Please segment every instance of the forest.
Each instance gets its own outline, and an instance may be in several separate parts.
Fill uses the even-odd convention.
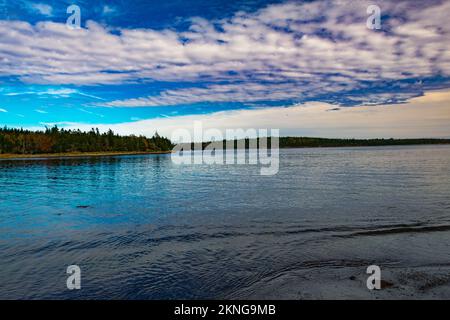
[[[279,137],[279,148],[297,148],[320,147],[345,147],[368,146],[384,146],[407,145],[439,144],[450,144],[450,139],[435,139],[431,138],[415,139],[348,139],[327,138],[307,137]],[[259,145],[259,137],[256,142],[252,139],[234,140],[234,148],[245,147],[247,149],[251,145]],[[213,143],[215,148],[227,148],[227,140],[214,142]],[[213,142],[205,142],[202,145],[203,150]],[[267,147],[271,148],[271,139],[270,136],[267,140]],[[189,148],[194,149],[197,147],[192,143],[190,147],[189,144],[184,144]]]
[[[0,128],[0,154],[37,154],[60,153],[95,152],[147,152],[170,151],[173,147],[170,140],[160,136],[156,133],[152,138],[132,135],[126,136],[121,136],[116,134],[111,130],[101,134],[98,129],[92,129],[88,132],[83,132],[79,130],[66,130],[55,126],[44,131],[31,131],[22,129],[6,128],[8,127]]]
[[[410,145],[433,144],[450,144],[450,139],[392,139],[394,138],[386,139],[337,139],[323,138],[301,137],[281,137],[279,141],[279,147],[282,148],[311,147],[340,147],[363,146],[378,146],[401,145]]]
[[[170,140],[161,136],[157,133],[151,138],[133,135],[123,136],[116,134],[111,130],[101,134],[97,128],[87,132],[76,130],[68,130],[55,126],[44,131],[35,131],[13,128],[0,128],[0,154],[39,154],[62,153],[95,152],[162,152],[172,150],[174,146]],[[279,137],[279,148],[327,147],[372,146],[403,145],[432,144],[450,144],[450,139],[336,139],[305,137]],[[216,146],[226,148],[226,140],[222,142],[215,142]],[[249,148],[250,140],[245,138],[245,147]],[[235,148],[241,146],[235,139]],[[204,142],[203,148],[211,143]],[[269,137],[268,142],[269,149],[271,144]]]

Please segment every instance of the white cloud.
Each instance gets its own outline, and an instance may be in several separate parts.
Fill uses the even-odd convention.
[[[75,84],[82,85],[128,83],[157,80],[187,82],[200,80],[211,84],[206,88],[163,92],[157,96],[145,96],[130,100],[110,102],[110,106],[128,105],[151,106],[195,101],[194,93],[200,93],[199,101],[217,101],[230,100],[261,101],[268,97],[275,100],[284,93],[289,97],[301,98],[364,88],[366,81],[382,81],[429,77],[437,75],[450,76],[450,26],[447,22],[450,2],[446,1],[423,2],[399,1],[379,1],[384,14],[402,18],[382,21],[383,31],[366,29],[366,8],[370,1],[357,1],[347,2],[326,0],[310,3],[289,3],[272,5],[253,13],[239,12],[230,18],[214,22],[195,17],[189,30],[181,33],[171,30],[129,29],[112,30],[88,20],[86,29],[70,30],[63,23],[41,22],[34,25],[20,21],[0,21],[0,75],[17,77],[27,83]]]
[[[313,102],[284,108],[264,108],[248,110],[226,111],[203,115],[176,116],[168,118],[152,119],[116,124],[87,124],[68,122],[55,123],[71,129],[89,130],[93,127],[98,127],[102,132],[111,129],[120,134],[140,134],[152,136],[155,131],[170,138],[175,130],[186,129],[192,131],[195,121],[201,121],[205,130],[211,128],[220,129],[223,133],[227,129],[249,128],[262,129],[280,129],[280,135],[350,138],[377,138],[450,137],[450,90],[442,92],[428,92],[422,97],[413,98],[409,102],[402,104],[375,106],[341,107],[338,111],[328,112],[336,107],[326,103]]]
[[[86,110],[82,108],[79,108],[78,110],[85,113],[98,116],[98,117],[102,117],[103,119],[104,115],[90,111]]]
[[[43,114],[47,114],[49,112],[39,109],[35,109],[35,112]]]
[[[41,92],[37,92],[37,94],[42,95],[40,94],[57,95],[69,95],[75,93],[77,93],[77,90],[64,88],[65,89],[49,89],[45,91]]]
[[[106,5],[104,5],[103,8],[102,13],[105,15],[111,14],[116,12],[116,9],[113,7]]]
[[[0,108],[0,112],[5,113],[9,112],[5,109],[3,108],[2,108]]]
[[[76,90],[72,89],[47,89],[49,90],[39,91],[33,91],[13,92],[8,92],[3,95],[9,96],[28,95],[58,95],[67,96],[77,92]]]
[[[72,89],[68,88],[62,88],[58,89],[49,89],[41,91],[32,91],[12,92],[8,92],[3,94],[6,96],[33,95],[44,96],[48,95],[49,96],[54,96],[64,98],[70,97],[70,96],[75,94],[95,99],[100,100],[104,100],[103,98],[93,95],[87,94],[79,90]]]
[[[273,84],[269,86],[257,83],[245,83],[247,84],[212,85],[205,88],[190,88],[175,90],[169,90],[163,91],[160,95],[134,99],[120,100],[103,103],[98,103],[98,105],[113,107],[153,107],[206,102],[225,102],[230,101],[247,102],[268,101],[266,100],[277,101],[298,98],[302,96],[301,89],[295,84],[286,83],[278,84]]]
[[[41,14],[47,16],[52,16],[52,12],[53,10],[51,6],[46,4],[38,3],[34,3],[36,4],[31,4],[31,7],[35,10],[39,12]]]

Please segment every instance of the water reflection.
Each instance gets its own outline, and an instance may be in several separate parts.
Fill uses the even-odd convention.
[[[0,298],[237,298],[260,297],[275,291],[286,297],[299,294],[290,282],[316,297],[322,296],[314,290],[321,286],[332,287],[338,279],[346,279],[354,272],[364,273],[364,267],[375,261],[387,268],[438,268],[446,273],[450,264],[449,236],[450,216],[450,148],[446,146],[411,146],[374,148],[287,149],[280,152],[280,172],[274,176],[260,176],[257,166],[217,165],[180,166],[172,163],[169,155],[123,156],[119,157],[0,161]],[[83,269],[83,290],[69,293],[65,288],[65,266],[78,263]],[[345,284],[341,295],[345,296]]]

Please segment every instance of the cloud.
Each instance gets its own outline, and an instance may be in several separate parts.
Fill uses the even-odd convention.
[[[240,84],[210,85],[203,88],[193,87],[175,90],[166,90],[157,95],[137,98],[97,103],[94,105],[110,107],[157,107],[206,102],[242,102],[249,106],[258,106],[257,102],[262,102],[269,101],[310,100],[316,96],[317,92],[333,96],[327,100],[333,100],[335,94],[344,89],[341,85],[333,84],[325,79],[321,80],[312,80],[307,85],[309,92],[304,92],[302,86],[298,83],[273,83],[269,85],[265,84],[248,82]],[[347,94],[340,99],[345,99],[348,105],[373,105],[403,102],[419,95],[423,92],[415,90],[403,92],[361,93],[355,93]]]
[[[0,108],[0,112],[5,113],[9,112],[5,109],[3,108],[2,108]]]
[[[348,138],[391,138],[450,137],[450,91],[441,91],[437,92],[427,92],[424,96],[415,98],[403,104],[376,106],[341,107],[338,111],[328,112],[336,108],[331,104],[319,102],[311,102],[283,108],[264,108],[248,110],[225,111],[204,115],[193,115],[144,120],[117,124],[88,124],[68,122],[55,123],[64,126],[69,129],[89,130],[93,127],[98,127],[102,132],[111,129],[120,134],[140,134],[152,136],[155,131],[168,137],[172,137],[172,133],[179,129],[187,129],[192,132],[195,121],[202,121],[204,131],[213,128],[223,132],[227,129],[246,129],[250,128],[259,129],[280,129],[281,136],[306,136]]]
[[[40,109],[35,109],[34,111],[38,113],[45,114],[49,113],[48,112]]]
[[[113,7],[106,5],[104,5],[102,11],[103,14],[106,15],[112,14],[116,12],[116,9]]]
[[[72,89],[68,88],[62,88],[58,89],[49,89],[41,91],[32,91],[12,92],[8,92],[3,94],[6,96],[33,95],[44,96],[48,95],[49,96],[54,96],[64,98],[70,97],[70,96],[75,94],[95,99],[100,100],[104,100],[103,98],[93,95],[87,94],[79,90]]]
[[[48,90],[41,92],[37,92],[38,95],[46,95],[44,94],[51,95],[70,95],[78,92],[76,91],[78,90],[70,89],[48,89]]]
[[[104,103],[98,103],[97,105],[112,107],[153,107],[166,106],[204,102],[225,102],[229,101],[244,102],[273,101],[277,101],[298,98],[300,97],[299,89],[297,85],[292,83],[272,84],[270,87],[263,84],[255,83],[248,83],[244,84],[213,85],[202,88],[191,88],[175,90],[167,90],[156,96],[150,96],[142,98],[122,100],[118,100]]]
[[[51,95],[64,96],[68,96],[74,93],[77,93],[77,91],[73,89],[47,89],[49,90],[39,91],[32,91],[14,92],[10,92],[3,94],[7,96],[30,95]]]
[[[43,15],[48,16],[52,16],[52,12],[53,10],[51,6],[46,4],[38,3],[34,3],[36,4],[30,4],[31,8]]]
[[[270,5],[255,12],[238,12],[226,19],[211,21],[193,17],[189,30],[182,32],[174,30],[130,29],[112,29],[89,20],[82,30],[70,30],[63,23],[41,22],[34,25],[21,21],[0,21],[0,76],[15,77],[26,83],[47,84],[104,85],[161,81],[193,83],[200,82],[206,85],[176,90],[167,90],[155,95],[107,102],[106,106],[157,106],[210,101],[231,101],[252,102],[288,98],[299,102],[319,97],[366,91],[379,84],[436,77],[450,77],[450,27],[446,13],[450,11],[450,1],[419,2],[405,1],[379,1],[384,17],[381,30],[371,30],[366,27],[368,1],[325,1],[303,3],[291,2]],[[409,97],[416,95],[421,88],[411,85],[403,90]],[[376,93],[390,92],[390,85]],[[384,103],[389,101],[377,99],[376,103]]]
[[[102,117],[103,119],[104,115],[90,111],[86,110],[82,108],[79,108],[78,110],[85,113],[98,116],[98,117]]]

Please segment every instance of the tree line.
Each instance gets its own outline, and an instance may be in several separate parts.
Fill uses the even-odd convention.
[[[98,129],[92,129],[88,132],[84,132],[79,130],[68,130],[55,126],[44,131],[35,131],[13,128],[0,128],[0,153],[23,154],[59,153],[82,152],[142,152],[165,151],[171,150],[173,146],[170,140],[160,136],[156,133],[151,139],[144,136],[137,136],[133,135],[121,136],[110,130],[101,134]]]
[[[122,136],[116,134],[111,130],[100,134],[99,129],[92,129],[88,132],[77,130],[68,130],[55,126],[44,131],[35,131],[13,128],[0,128],[0,154],[31,154],[54,153],[87,152],[140,152],[171,151],[174,146],[170,140],[155,133],[152,138],[134,135]],[[279,137],[279,148],[325,147],[372,146],[430,144],[450,144],[450,139],[337,139],[306,137]],[[222,142],[213,142],[218,147],[226,147],[226,140]],[[245,148],[249,147],[251,141],[245,138],[244,142]],[[235,148],[240,145],[237,140],[234,140]],[[205,148],[211,142],[206,142],[201,145]],[[269,137],[267,148],[272,145]]]
[[[401,145],[411,145],[434,144],[450,144],[450,139],[392,139],[394,138],[386,139],[342,139],[324,138],[302,137],[280,137],[279,144],[280,148],[312,147],[341,147],[364,146],[378,146]]]
[[[365,146],[382,146],[405,145],[443,144],[450,144],[450,139],[435,139],[431,138],[413,139],[344,139],[327,138],[305,137],[279,137],[279,148],[298,148],[321,147],[342,147]],[[234,140],[234,149],[243,147],[243,148],[247,149],[252,146],[259,146],[259,138],[253,139],[247,139]],[[225,150],[231,141],[222,140],[224,141],[208,142],[203,142],[202,145],[203,149],[209,146]],[[185,143],[186,148],[190,147],[191,149],[200,148],[198,144],[191,143],[189,147],[189,143]],[[267,147],[271,148],[271,138],[267,137]]]

